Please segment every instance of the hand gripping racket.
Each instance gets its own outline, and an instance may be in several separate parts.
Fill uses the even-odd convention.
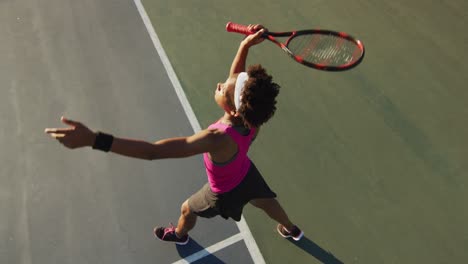
[[[356,39],[348,34],[329,30],[313,29],[315,30],[305,30],[286,32],[264,32],[263,37],[276,44],[292,58],[299,63],[319,70],[330,71],[342,71],[350,69],[358,65],[363,59],[365,51],[364,46],[361,41]],[[249,35],[256,32],[250,31],[247,26],[230,22],[226,24],[226,31]],[[276,40],[275,37],[287,37],[287,39],[283,44]]]

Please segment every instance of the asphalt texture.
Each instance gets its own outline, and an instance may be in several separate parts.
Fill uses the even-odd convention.
[[[62,115],[82,122],[93,129],[109,132],[115,135],[153,141],[167,137],[189,135],[193,132],[133,1],[53,1],[29,1],[1,1],[0,6],[0,81],[2,93],[0,100],[0,163],[0,263],[172,263],[221,241],[240,232],[234,222],[221,219],[200,220],[189,244],[183,248],[156,240],[152,233],[153,226],[177,223],[181,203],[206,182],[202,160],[199,156],[182,160],[142,161],[86,149],[68,150],[42,132],[47,127],[63,127],[59,120]],[[244,263],[252,263],[244,242],[240,241],[206,258],[201,262],[221,263],[234,258]]]

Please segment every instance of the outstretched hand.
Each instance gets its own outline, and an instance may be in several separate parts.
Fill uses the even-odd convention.
[[[95,138],[95,133],[87,127],[81,123],[76,121],[70,120],[62,116],[61,119],[62,122],[70,127],[64,128],[46,128],[45,133],[49,134],[53,138],[57,140],[66,147],[72,149],[88,146],[93,146]]]

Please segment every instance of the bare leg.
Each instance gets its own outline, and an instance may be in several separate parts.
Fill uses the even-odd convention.
[[[282,225],[288,230],[292,230],[292,229],[294,225],[293,224],[289,219],[289,218],[284,210],[281,206],[279,202],[274,198],[264,198],[260,199],[255,199],[250,201],[251,204],[256,207],[261,209],[266,213],[267,213],[269,217],[273,219]]]
[[[180,237],[187,235],[190,230],[195,226],[197,218],[197,217],[198,216],[191,212],[190,208],[188,205],[188,200],[187,200],[182,204],[181,209],[181,214],[179,218],[178,224],[176,228],[176,235]]]

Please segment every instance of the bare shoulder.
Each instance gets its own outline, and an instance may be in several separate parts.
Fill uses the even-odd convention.
[[[226,133],[227,132],[214,128],[210,129],[207,129],[205,130],[208,137],[216,143],[222,143],[232,138]]]
[[[226,144],[229,144],[230,137],[223,131],[216,129],[205,129],[200,131],[189,137],[188,138],[188,143],[195,144],[193,143],[201,144],[205,146],[212,151],[215,151],[226,146]]]
[[[201,130],[194,135],[200,135],[208,137],[218,137],[226,135],[227,134],[223,131],[216,128],[208,128]]]

